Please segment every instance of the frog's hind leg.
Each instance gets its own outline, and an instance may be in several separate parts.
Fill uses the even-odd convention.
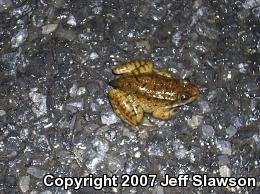
[[[117,66],[112,69],[114,70],[112,70],[114,74],[126,74],[126,73],[130,74],[134,74],[151,73],[153,71],[154,63],[150,60],[136,60],[132,61],[118,65]]]
[[[162,76],[169,77],[167,78],[172,78],[173,77],[172,73],[171,73],[167,71],[162,70],[155,68],[154,67],[153,72],[156,72],[154,73],[158,74]]]
[[[110,102],[113,109],[118,115],[122,120],[131,125],[137,125],[141,123],[144,113],[143,109],[142,108],[139,104],[135,98],[135,97],[120,90],[114,89],[110,91],[109,92],[108,94]]]
[[[157,109],[151,114],[156,118],[158,118],[162,120],[167,120],[171,118],[173,116],[178,112],[177,110],[171,107],[170,108],[168,107],[162,107]]]

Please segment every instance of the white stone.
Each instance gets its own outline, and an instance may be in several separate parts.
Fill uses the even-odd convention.
[[[28,138],[29,134],[29,129],[28,128],[24,128],[20,130],[20,138],[24,140]]]
[[[27,169],[27,173],[37,178],[42,179],[46,173],[45,171],[37,168],[38,167],[31,166]]]
[[[49,34],[53,32],[57,29],[58,25],[59,24],[49,24],[42,26],[42,34]]]
[[[0,110],[0,116],[2,116],[6,115],[6,114],[5,110]]]
[[[8,9],[10,6],[11,8],[12,2],[11,0],[10,0],[0,0],[0,12],[1,12]]]
[[[203,113],[211,112],[209,111],[211,110],[207,101],[199,101],[198,103]]]
[[[216,140],[216,144],[218,149],[220,150],[222,154],[231,155],[232,153],[231,143],[229,141],[221,140]]]
[[[102,155],[104,155],[109,149],[109,145],[107,141],[105,140],[100,140],[99,138],[95,138],[91,143],[93,144],[93,147],[96,147],[97,152]]]
[[[67,109],[68,108],[72,107],[80,110],[83,110],[84,104],[84,100],[82,99],[78,99],[78,101],[68,103],[67,105]]]
[[[19,182],[19,186],[21,190],[23,193],[27,193],[29,190],[30,180],[30,176],[22,176],[21,178],[20,176]]]
[[[179,45],[181,38],[182,35],[180,31],[176,32],[172,37],[172,41],[171,39],[172,43],[176,46],[180,46]]]
[[[139,151],[137,151],[134,155],[135,158],[140,158],[141,156],[141,152]]]
[[[201,124],[203,117],[204,116],[197,115],[193,115],[192,118],[187,120],[188,125],[193,129],[195,129]]]
[[[246,73],[247,71],[247,69],[249,65],[245,63],[241,63],[239,64],[238,65],[238,66],[240,73]]]
[[[231,170],[228,166],[224,165],[222,166],[220,166],[219,171],[220,176],[223,177],[231,177]]]
[[[250,9],[254,7],[260,6],[260,1],[258,0],[246,0],[243,4],[242,6],[246,9]]]
[[[69,93],[71,97],[75,97],[77,95],[78,87],[77,83],[73,83],[72,87],[69,89]]]
[[[103,124],[110,125],[118,122],[118,118],[115,114],[114,112],[110,111],[106,112],[104,110],[101,114],[101,121]]]
[[[33,112],[35,113],[37,117],[39,117],[47,113],[47,108],[46,101],[47,97],[44,95],[35,91],[37,91],[37,88],[32,88],[30,94],[29,92],[29,96],[34,104],[32,108]]]
[[[28,36],[28,32],[27,29],[21,29],[13,38],[12,36],[11,42],[12,48],[16,48],[20,46],[23,42],[25,42]]]
[[[77,93],[77,95],[81,95],[86,93],[86,88],[84,87],[79,87]]]
[[[182,159],[186,157],[187,154],[189,154],[189,151],[184,148],[180,148],[182,149],[179,149],[175,151],[175,155],[178,159]]]
[[[227,129],[226,127],[226,132],[229,138],[233,136],[237,133],[237,128],[233,127],[235,126],[230,125]]]
[[[202,128],[202,132],[205,137],[210,138],[214,137],[215,132],[213,127],[209,125],[203,125]]]
[[[71,25],[72,26],[76,26],[77,25],[75,17],[72,15],[71,14],[68,18],[67,24]]]
[[[91,160],[86,162],[86,167],[91,170],[91,174],[92,173],[96,172],[97,165],[103,161],[104,157],[105,156],[99,155],[95,155],[97,156],[91,159]]]
[[[157,156],[164,156],[164,153],[162,147],[161,147],[156,144],[151,144],[153,145],[149,145],[148,150],[147,150],[149,155],[152,156],[152,155]]]
[[[99,58],[98,54],[96,52],[92,52],[90,55],[90,59],[93,60],[97,59],[98,58]]]

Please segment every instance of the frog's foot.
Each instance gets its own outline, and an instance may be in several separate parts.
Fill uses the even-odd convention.
[[[153,71],[154,63],[150,60],[134,60],[136,61],[132,61],[118,65],[117,66],[112,69],[114,70],[112,70],[114,74],[126,74],[126,73],[130,74],[134,74],[151,73]]]
[[[154,73],[158,74],[162,76],[169,77],[167,78],[172,78],[173,77],[172,73],[171,73],[167,71],[162,70],[155,68],[154,67],[153,72],[156,72]]]
[[[117,89],[110,90],[108,94],[110,102],[113,109],[118,115],[122,120],[131,125],[137,125],[141,123],[144,113],[143,109],[142,108],[139,104],[135,97],[122,91]]]
[[[179,111],[175,109],[174,110],[171,106],[170,108],[168,107],[163,107],[156,109],[152,114],[154,117],[162,120],[167,120],[171,118],[173,116]]]

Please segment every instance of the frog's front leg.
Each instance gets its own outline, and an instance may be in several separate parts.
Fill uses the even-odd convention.
[[[171,107],[161,107],[157,109],[151,114],[156,118],[158,118],[162,120],[167,120],[171,118],[173,116],[178,112],[177,110]]]
[[[122,120],[131,125],[137,125],[141,123],[144,113],[143,109],[142,108],[139,104],[137,100],[133,95],[127,94],[127,93],[117,89],[110,90],[108,94],[110,102],[113,109],[118,115]]]
[[[154,63],[150,60],[134,60],[136,61],[132,61],[118,65],[117,66],[112,69],[114,70],[112,70],[114,74],[127,74],[125,73],[134,74],[151,73],[153,71]]]

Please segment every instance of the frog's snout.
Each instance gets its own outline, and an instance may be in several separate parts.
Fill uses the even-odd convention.
[[[198,87],[195,85],[193,85],[193,87],[191,91],[192,92],[192,96],[198,96],[200,92]]]

